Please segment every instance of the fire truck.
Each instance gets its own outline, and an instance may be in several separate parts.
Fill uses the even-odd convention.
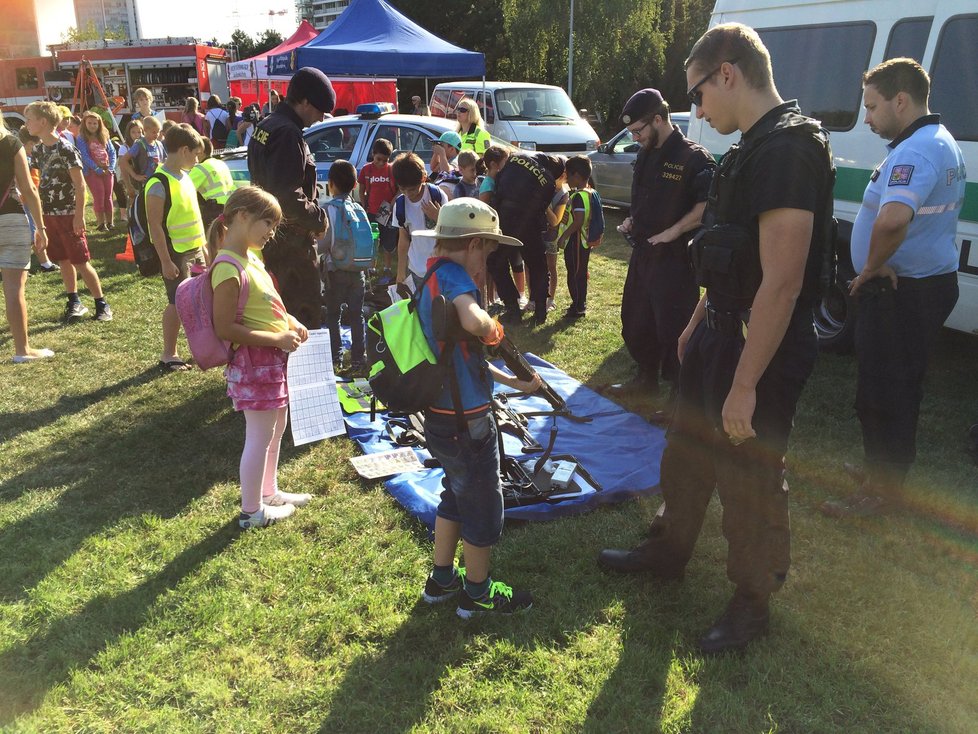
[[[6,125],[13,130],[23,125],[23,109],[30,102],[47,97],[49,93],[45,85],[45,77],[55,70],[53,57],[33,57],[16,59],[0,59],[0,105]]]
[[[83,60],[90,62],[107,96],[119,102],[118,115],[131,113],[131,94],[136,88],[146,87],[154,94],[154,109],[172,113],[181,109],[187,96],[194,96],[203,101],[215,93],[225,101],[229,95],[226,51],[222,48],[199,43],[194,38],[166,38],[135,41],[105,41],[49,45],[53,55],[23,59],[0,60],[0,103],[7,126],[15,129],[23,123],[23,107],[32,101],[45,98],[71,106],[75,77]]]
[[[124,100],[122,112],[130,112],[131,94],[137,88],[146,87],[154,94],[154,108],[163,111],[180,109],[188,96],[194,96],[203,101],[215,93],[225,101],[229,95],[226,66],[228,59],[225,49],[198,43],[194,38],[167,38],[163,39],[145,39],[137,42],[115,41],[103,41],[96,44],[57,44],[49,47],[54,55],[58,71],[76,71],[84,58],[91,63],[108,97],[117,97]]]

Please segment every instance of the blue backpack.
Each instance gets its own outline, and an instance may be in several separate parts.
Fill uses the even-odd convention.
[[[327,206],[336,210],[333,219],[333,240],[331,250],[331,259],[337,269],[345,271],[360,271],[369,269],[372,265],[374,257],[374,239],[367,213],[359,204],[346,197],[336,197],[327,201]]]

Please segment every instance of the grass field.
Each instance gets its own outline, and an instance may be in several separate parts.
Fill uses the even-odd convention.
[[[123,245],[119,234],[92,236],[91,245],[117,320],[61,327],[61,285],[58,276],[32,275],[28,287],[32,343],[59,353],[45,364],[11,365],[9,335],[0,338],[0,729],[19,732],[974,732],[978,727],[978,493],[975,467],[964,452],[966,427],[978,420],[978,339],[944,332],[927,384],[920,429],[920,455],[909,482],[910,511],[875,520],[834,523],[817,514],[822,499],[851,489],[839,466],[862,455],[853,408],[855,365],[852,357],[823,355],[802,400],[788,460],[792,492],[793,564],[787,585],[775,599],[771,635],[742,655],[709,660],[698,655],[694,644],[730,595],[716,500],[682,586],[659,586],[649,580],[608,577],[594,563],[599,548],[636,542],[660,501],[634,502],[551,523],[508,527],[493,561],[499,578],[535,592],[535,609],[517,618],[462,623],[449,608],[430,608],[419,600],[432,549],[426,534],[377,484],[359,480],[347,460],[354,446],[342,437],[296,449],[286,437],[280,477],[283,488],[316,493],[318,500],[284,523],[262,531],[238,532],[237,463],[244,436],[243,419],[230,409],[219,370],[162,376],[157,372],[163,288],[112,257]],[[612,230],[619,220],[611,214],[606,245],[593,259],[589,317],[574,324],[510,330],[516,342],[592,385],[627,377],[631,368],[618,336],[618,305],[629,250]],[[642,414],[655,406],[634,403]]]

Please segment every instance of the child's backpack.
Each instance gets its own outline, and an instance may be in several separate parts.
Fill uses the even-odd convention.
[[[396,221],[401,223],[402,228],[404,226],[406,217],[406,200],[404,194],[399,194],[395,200],[395,205],[394,210]],[[435,203],[444,204],[447,200],[447,196],[442,189],[438,186],[429,182],[430,183],[426,183],[431,201]]]
[[[335,215],[330,219],[333,225],[331,253],[332,262],[338,270],[351,271],[361,271],[371,268],[374,256],[374,240],[370,221],[364,209],[358,204],[347,197],[335,197],[327,202],[328,207],[335,210]]]
[[[440,357],[436,359],[424,334],[417,310],[421,295],[428,280],[447,259],[433,265],[412,298],[398,301],[371,316],[367,325],[367,358],[370,365],[369,381],[375,397],[392,411],[410,413],[424,410],[433,404],[441,394],[446,378],[451,379],[453,375],[452,356],[454,345],[448,342],[442,348]]]
[[[591,195],[585,198],[585,213],[587,220],[587,225],[586,247],[590,248],[601,246],[603,239],[603,235],[605,231],[605,221],[603,211],[603,204],[600,195],[596,190],[589,188],[585,190]]]
[[[240,323],[249,292],[249,281],[245,269],[238,260],[226,254],[219,254],[203,273],[185,280],[178,285],[175,296],[175,306],[187,339],[190,351],[197,366],[202,370],[229,364],[232,354],[230,342],[221,340],[215,332],[213,320],[213,288],[211,284],[211,272],[217,263],[226,262],[235,266],[239,273],[240,287],[235,320]]]
[[[229,131],[227,125],[224,120],[228,119],[228,117],[222,117],[219,112],[212,117],[208,113],[207,117],[211,122],[210,137],[214,144],[214,149],[219,149],[226,146]]]
[[[161,273],[162,269],[158,254],[150,238],[145,202],[145,193],[146,187],[150,180],[156,179],[162,182],[164,189],[164,204],[163,217],[164,223],[171,206],[171,198],[169,182],[163,173],[154,173],[137,191],[129,207],[128,214],[128,235],[132,245],[134,260],[140,274],[144,277],[150,277]]]

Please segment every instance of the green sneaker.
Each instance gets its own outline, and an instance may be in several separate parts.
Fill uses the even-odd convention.
[[[426,603],[433,604],[444,602],[457,596],[464,586],[465,567],[457,567],[455,576],[448,586],[443,586],[436,581],[433,577],[429,575],[422,596],[423,599]]]
[[[459,605],[456,612],[459,617],[466,619],[485,614],[503,614],[507,615],[530,609],[533,601],[530,592],[515,591],[509,586],[501,582],[493,581],[487,593],[478,599],[474,599],[464,592],[459,594]]]

